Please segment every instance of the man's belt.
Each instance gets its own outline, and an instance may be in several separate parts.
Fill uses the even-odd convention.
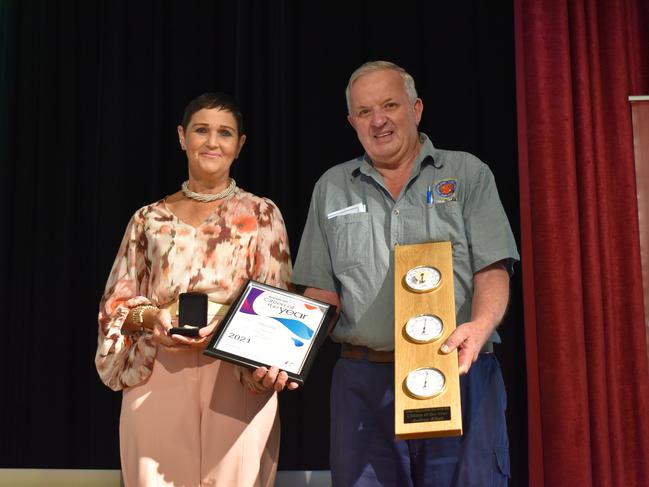
[[[362,346],[352,345],[347,343],[343,343],[341,349],[341,357],[354,359],[365,360],[370,362],[389,363],[394,362],[394,351],[378,351]]]

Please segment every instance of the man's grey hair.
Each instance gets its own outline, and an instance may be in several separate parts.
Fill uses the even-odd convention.
[[[418,97],[417,94],[413,77],[402,68],[394,63],[387,61],[377,60],[379,61],[370,61],[363,64],[352,73],[345,91],[348,113],[351,113],[351,99],[350,94],[351,88],[355,81],[360,77],[371,72],[383,70],[393,70],[398,72],[404,81],[405,89],[410,103],[414,104]]]

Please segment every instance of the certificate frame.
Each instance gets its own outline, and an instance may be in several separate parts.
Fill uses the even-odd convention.
[[[203,353],[209,356],[251,369],[263,366],[266,367],[275,366],[287,372],[290,380],[303,385],[317,353],[329,332],[336,314],[336,306],[260,282],[249,280],[220,323]]]

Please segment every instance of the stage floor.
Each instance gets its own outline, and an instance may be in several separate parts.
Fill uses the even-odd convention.
[[[76,470],[54,469],[0,469],[0,487],[121,487],[120,470]],[[278,471],[275,487],[330,487],[331,479],[329,471]]]

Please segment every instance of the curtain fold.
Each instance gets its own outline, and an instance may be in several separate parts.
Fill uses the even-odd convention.
[[[521,224],[528,385],[529,485],[645,486],[649,477],[649,419],[645,413],[649,405],[649,373],[646,350],[631,121],[627,96],[649,92],[649,40],[645,26],[649,23],[649,10],[640,2],[517,0],[515,4]]]

